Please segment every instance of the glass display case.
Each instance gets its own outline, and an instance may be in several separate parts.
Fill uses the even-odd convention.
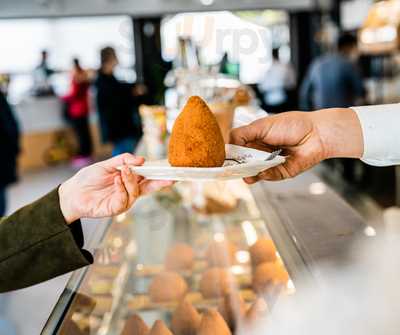
[[[362,238],[365,225],[361,217],[311,171],[288,181],[273,183],[259,183],[249,186],[241,180],[205,182],[180,182],[169,188],[138,200],[132,210],[99,225],[87,248],[94,253],[94,265],[74,272],[42,331],[42,334],[80,335],[147,334],[151,328],[150,334],[198,335],[219,334],[248,334],[247,329],[273,311],[277,300],[304,291],[304,287],[316,287],[322,280],[326,286],[335,285],[329,273],[321,264],[328,261],[333,264],[346,262],[347,252],[354,241]],[[144,122],[144,140],[137,153],[147,157],[149,152],[163,156],[167,150],[159,150],[158,146],[165,146],[166,111],[158,106],[148,106],[141,109]],[[234,124],[241,114],[237,107]],[[147,136],[155,136],[156,140],[146,141]],[[230,129],[230,125],[226,123],[225,130]]]
[[[300,256],[290,236],[277,230],[272,233],[267,227],[278,227],[273,209],[268,209],[270,215],[262,214],[249,187],[241,180],[227,182],[179,183],[170,188],[140,199],[131,211],[113,218],[105,227],[99,227],[93,242],[97,244],[94,254],[94,265],[74,273],[41,334],[141,334],[140,330],[168,327],[172,334],[193,334],[205,327],[228,327],[233,335],[240,327],[251,326],[253,319],[262,318],[273,308],[274,302],[279,296],[295,294],[296,283],[291,279],[299,267],[303,269]],[[279,239],[286,239],[283,248],[277,250],[272,238],[273,234]],[[280,256],[285,254],[291,255],[287,261]],[[197,329],[186,329],[189,325]]]

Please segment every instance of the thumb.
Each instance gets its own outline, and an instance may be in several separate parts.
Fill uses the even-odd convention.
[[[256,142],[265,138],[265,135],[273,125],[273,120],[270,120],[274,117],[264,117],[266,118],[259,119],[245,126],[239,127],[232,130],[230,134],[230,143],[242,146],[244,146],[248,143]]]
[[[129,153],[125,153],[120,155],[119,155],[99,163],[98,164],[105,168],[114,169],[115,169],[120,166],[125,165],[141,165],[145,162],[143,157],[133,155]]]

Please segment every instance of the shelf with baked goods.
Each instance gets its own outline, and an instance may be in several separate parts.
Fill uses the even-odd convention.
[[[110,334],[173,334],[177,335],[238,334],[264,334],[269,316],[273,315],[278,302],[296,297],[303,287],[317,289],[320,282],[334,286],[323,266],[324,261],[345,262],[347,248],[363,233],[363,220],[315,175],[311,173],[283,183],[259,183],[250,187],[241,180],[200,182],[180,182],[169,188],[138,200],[131,211],[112,219],[93,240],[96,246],[94,266],[75,272],[41,334]],[[263,331],[255,331],[261,323]]]
[[[232,333],[237,325],[244,318],[254,304],[271,307],[280,294],[293,294],[294,286],[272,241],[249,189],[243,182],[238,180],[229,182],[207,183],[200,186],[182,182],[170,189],[138,201],[132,211],[121,217],[114,218],[96,252],[94,265],[86,270],[75,292],[94,302],[90,312],[81,306],[81,300],[73,296],[65,319],[60,323],[58,332],[67,333],[72,321],[82,331],[91,334],[119,334],[132,323],[132,316],[141,317],[150,329],[157,320],[162,320],[170,330],[174,316],[184,306],[188,305],[202,315],[215,308]],[[237,303],[241,304],[241,315],[228,315],[223,306]]]
[[[86,334],[129,334],[131,328],[141,326],[161,328],[158,320],[162,320],[163,329],[179,335],[179,315],[193,314],[207,316],[208,323],[225,324],[232,334],[265,319],[264,315],[274,312],[274,306],[281,298],[294,296],[308,285],[317,288],[320,281],[331,284],[329,276],[317,262],[327,260],[344,262],[346,249],[365,227],[360,217],[336,194],[324,185],[324,192],[310,192],[310,185],[322,185],[315,175],[306,175],[294,183],[262,184],[250,187],[240,180],[225,182],[211,182],[198,185],[191,183],[178,183],[172,188],[139,200],[131,212],[113,219],[100,235],[94,265],[74,275],[44,329],[42,334],[78,334],[77,329]],[[231,306],[228,312],[223,309],[223,305]],[[252,322],[247,321],[250,314]]]

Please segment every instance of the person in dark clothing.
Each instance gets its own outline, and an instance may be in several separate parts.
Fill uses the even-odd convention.
[[[78,59],[73,59],[73,66],[70,91],[67,95],[63,97],[63,101],[67,104],[67,109],[68,119],[72,126],[77,137],[79,145],[79,149],[76,157],[74,157],[73,164],[77,167],[82,167],[87,165],[91,162],[92,148],[92,142],[89,125],[89,88],[90,82],[88,74],[81,66]]]
[[[156,191],[161,188],[171,186],[173,182],[148,180],[133,173],[129,166],[141,166],[144,162],[144,158],[128,154],[124,154],[86,167],[45,196],[18,210],[9,216],[0,219],[0,294],[6,292],[31,286],[88,265],[93,262],[93,258],[89,251],[83,249],[84,239],[81,223],[81,218],[101,218],[114,216],[126,212],[140,196]]]
[[[338,41],[338,52],[324,55],[313,61],[301,86],[300,97],[301,108],[305,110],[320,109],[338,107],[346,108],[356,105],[358,101],[364,97],[365,91],[362,79],[359,72],[354,63],[355,60],[358,56],[357,39],[353,36],[349,34],[343,34]]]
[[[118,59],[114,49],[110,47],[106,47],[101,50],[101,66],[95,84],[97,90],[96,97],[97,107],[100,119],[102,138],[104,142],[110,142],[114,145],[113,156],[127,152],[133,152],[142,135],[142,130],[138,108],[146,89],[141,85],[137,85],[119,81],[113,74],[114,69],[118,64]]]
[[[304,110],[317,109],[321,109],[337,107],[347,108],[353,106],[358,105],[365,95],[365,91],[362,79],[358,70],[354,63],[355,59],[358,57],[357,38],[350,34],[343,34],[338,41],[338,52],[326,55],[316,59],[312,64],[305,79],[302,84],[300,96],[301,108]],[[354,160],[348,159],[342,159],[339,161],[333,161],[328,164],[334,165],[338,162],[342,165],[343,173],[343,177],[350,182],[355,182],[355,171]]]
[[[20,151],[19,138],[19,129],[18,124],[13,114],[13,112],[3,92],[0,91],[0,150],[2,154],[2,160],[0,166],[0,217],[5,215],[6,209],[6,187],[17,181],[17,157]]]

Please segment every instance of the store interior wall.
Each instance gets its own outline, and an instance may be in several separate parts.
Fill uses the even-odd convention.
[[[169,13],[191,11],[204,11],[252,9],[260,9],[265,8],[276,9],[309,10],[320,6],[325,8],[330,5],[331,0],[254,0],[250,1],[234,0],[157,0],[137,1],[125,0],[110,1],[108,0],[88,0],[84,1],[72,0],[44,0],[40,1],[18,0],[4,0],[0,2],[0,17],[30,17],[84,15],[96,15],[127,14],[137,16],[142,16]]]

